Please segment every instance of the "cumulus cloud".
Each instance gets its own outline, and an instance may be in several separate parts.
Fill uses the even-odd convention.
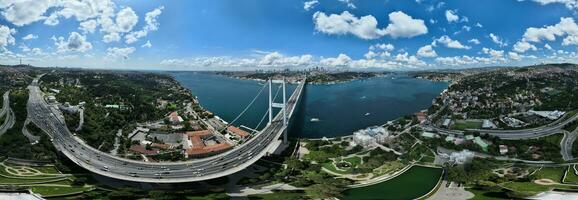
[[[141,38],[147,36],[149,32],[155,31],[158,30],[159,26],[158,17],[162,14],[163,6],[161,6],[145,14],[145,25],[141,30],[132,32],[126,35],[125,38],[125,43],[130,44],[136,42]]]
[[[108,59],[115,60],[121,58],[126,60],[130,57],[128,56],[135,52],[136,49],[133,47],[119,48],[117,47],[107,48],[107,54],[106,58]]]
[[[37,21],[45,19],[44,13],[54,4],[51,0],[21,0],[19,1],[5,1],[3,5],[5,9],[1,12],[5,19],[9,22],[17,26],[22,26],[30,24]]]
[[[319,1],[317,0],[311,0],[313,1],[308,1],[304,2],[304,10],[308,11],[315,7],[318,3],[319,5]]]
[[[519,41],[513,45],[513,51],[520,53],[523,53],[529,50],[533,50],[536,51],[537,49],[538,48],[528,42],[524,41]]]
[[[451,39],[449,36],[445,35],[437,39],[436,39],[432,42],[432,46],[437,46],[438,42],[439,43],[449,48],[460,49],[472,49],[470,48],[472,47],[461,44],[459,41]]]
[[[446,20],[450,23],[459,21],[459,16],[454,12],[456,11],[450,10],[446,10],[445,14]]]
[[[6,46],[15,44],[15,39],[12,35],[16,33],[16,30],[14,29],[9,28],[8,26],[0,25],[0,47],[3,48]]]
[[[357,8],[353,2],[351,1],[353,0],[337,0],[347,5],[347,7],[352,8],[350,9],[355,9]]]
[[[22,40],[30,40],[37,39],[38,37],[38,35],[30,34],[25,35],[27,36],[22,37]]]
[[[390,24],[384,29],[377,28],[378,23],[375,17],[371,15],[364,16],[359,18],[346,11],[340,14],[332,14],[328,15],[323,12],[318,11],[313,16],[313,20],[317,31],[327,34],[334,35],[342,35],[351,34],[363,39],[376,39],[386,35],[396,38],[403,37],[408,38],[427,33],[427,28],[425,25],[423,20],[413,18],[400,11],[389,13]]]
[[[569,9],[578,9],[578,1],[576,0],[531,0],[538,3],[542,5],[552,4],[556,3],[563,4]]]
[[[390,44],[380,43],[382,44],[376,44],[372,45],[367,49],[369,50],[364,56],[365,58],[370,59],[377,57],[381,57],[382,58],[391,56],[391,53],[389,53],[395,49],[394,45]]]
[[[523,36],[523,40],[530,42],[540,42],[544,40],[551,41],[556,40],[556,37],[568,36],[564,39],[567,40],[565,45],[569,45],[574,44],[570,40],[578,35],[578,26],[575,22],[573,18],[564,18],[563,16],[558,24],[547,26],[540,28],[531,27],[526,30]]]
[[[91,49],[92,49],[92,45],[90,42],[86,41],[86,37],[76,32],[72,32],[71,34],[70,32],[68,39],[66,39],[62,37],[57,38],[53,37],[56,46],[59,53],[72,52],[86,52]]]
[[[480,41],[478,39],[474,38],[468,41],[470,43],[477,44],[475,45],[480,44]]]
[[[79,29],[85,32],[86,33],[94,33],[98,25],[98,22],[95,20],[86,20],[88,21],[81,22],[80,25]]]
[[[437,53],[436,52],[433,48],[432,45],[426,45],[418,49],[417,54],[417,56],[422,57],[437,57]]]
[[[425,24],[423,20],[419,19],[415,19],[408,15],[400,11],[396,11],[398,12],[393,12],[389,14],[390,23],[385,30],[384,34],[389,35],[394,38],[409,38],[428,33],[428,29]]]
[[[509,45],[505,42],[498,36],[492,33],[490,33],[489,36],[492,41],[496,44],[501,47],[502,47]]]

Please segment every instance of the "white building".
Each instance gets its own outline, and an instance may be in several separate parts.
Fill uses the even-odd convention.
[[[557,111],[559,110],[551,111],[537,111],[531,110],[528,112],[537,115],[541,117],[547,118],[551,120],[555,120],[559,118],[565,114],[565,112],[563,111]]]
[[[482,124],[482,128],[487,129],[496,129],[497,127],[493,122],[487,119],[484,119]]]
[[[372,146],[377,143],[381,144],[386,142],[390,136],[389,132],[383,127],[379,126],[380,127],[372,127],[354,132],[353,136],[353,140],[355,144],[360,145],[364,147],[368,147]]]

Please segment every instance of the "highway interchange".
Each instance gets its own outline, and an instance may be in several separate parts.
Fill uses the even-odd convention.
[[[498,137],[501,139],[514,140],[535,138],[547,136],[559,133],[561,133],[564,126],[578,119],[578,113],[563,120],[558,120],[550,124],[539,127],[529,129],[511,130],[503,130],[481,129],[470,129],[467,131],[477,132]],[[436,131],[441,134],[446,134],[463,135],[465,131],[455,130],[451,130],[437,127],[430,125],[425,125],[421,127],[427,130]]]
[[[39,86],[39,76],[29,86],[29,98],[27,108],[29,120],[46,132],[50,137],[55,147],[76,164],[92,172],[112,178],[130,181],[154,183],[175,183],[199,181],[222,177],[240,171],[254,163],[270,151],[276,149],[280,143],[276,142],[286,128],[283,124],[282,112],[278,113],[272,122],[246,142],[224,153],[206,158],[180,162],[165,162],[153,163],[131,160],[117,157],[93,148],[71,133],[66,126],[62,113],[53,105],[49,105],[44,99]],[[287,112],[290,119],[303,90],[306,80],[304,79],[297,87],[289,99],[287,105]]]

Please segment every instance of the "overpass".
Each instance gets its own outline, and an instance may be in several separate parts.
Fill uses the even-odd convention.
[[[30,121],[46,132],[50,137],[55,147],[76,164],[92,172],[108,177],[129,181],[155,183],[176,183],[200,181],[223,177],[240,171],[253,164],[270,151],[276,149],[281,143],[277,141],[286,131],[289,120],[300,98],[307,79],[302,79],[291,96],[285,101],[282,109],[275,117],[271,117],[268,125],[244,143],[226,152],[206,158],[187,161],[154,163],[131,160],[114,156],[93,148],[71,133],[66,126],[63,115],[56,106],[50,105],[45,101],[39,88],[39,76],[29,86],[29,98],[27,109]],[[278,107],[280,104],[273,103],[270,98],[269,113],[272,113],[272,107]]]

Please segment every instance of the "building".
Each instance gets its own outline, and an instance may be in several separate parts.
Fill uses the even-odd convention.
[[[417,119],[420,123],[424,122],[427,118],[427,117],[426,113],[422,112],[419,112],[415,114]]]
[[[451,122],[451,119],[445,119],[442,125],[442,127],[449,128],[451,124],[452,120]]]
[[[499,145],[499,151],[501,155],[504,155],[508,153],[508,146],[506,145]]]
[[[157,155],[160,152],[157,150],[147,150],[145,146],[141,145],[132,145],[129,150],[138,153],[143,154],[147,156]]]
[[[377,143],[381,144],[387,142],[387,141],[390,137],[390,135],[388,131],[383,127],[379,126],[380,127],[372,127],[354,132],[353,136],[353,140],[355,144],[360,145],[364,147],[369,147],[374,145]]]
[[[563,111],[557,111],[559,110],[551,111],[537,111],[531,110],[528,112],[538,116],[550,119],[551,120],[555,120],[559,118],[565,114],[565,112]]]
[[[487,151],[488,146],[489,146],[484,140],[479,137],[475,137],[474,139],[474,143],[478,145],[485,151]]]
[[[240,138],[245,138],[249,136],[250,134],[247,132],[237,127],[231,125],[227,127],[227,132],[229,132],[231,134],[235,135]]]
[[[232,148],[232,146],[224,141],[217,141],[216,139],[212,139],[213,135],[210,131],[206,130],[201,131],[197,131],[187,132],[189,142],[189,146],[185,151],[187,157],[193,157],[198,158],[205,157],[221,153],[226,151]]]
[[[422,133],[421,136],[427,138],[435,138],[437,135],[434,133],[425,131],[425,132]]]
[[[173,124],[178,124],[183,122],[184,121],[182,117],[178,115],[178,114],[175,110],[175,112],[170,113],[168,117],[170,122]]]
[[[482,124],[482,128],[485,129],[496,129],[497,127],[493,122],[487,119],[484,119]]]

